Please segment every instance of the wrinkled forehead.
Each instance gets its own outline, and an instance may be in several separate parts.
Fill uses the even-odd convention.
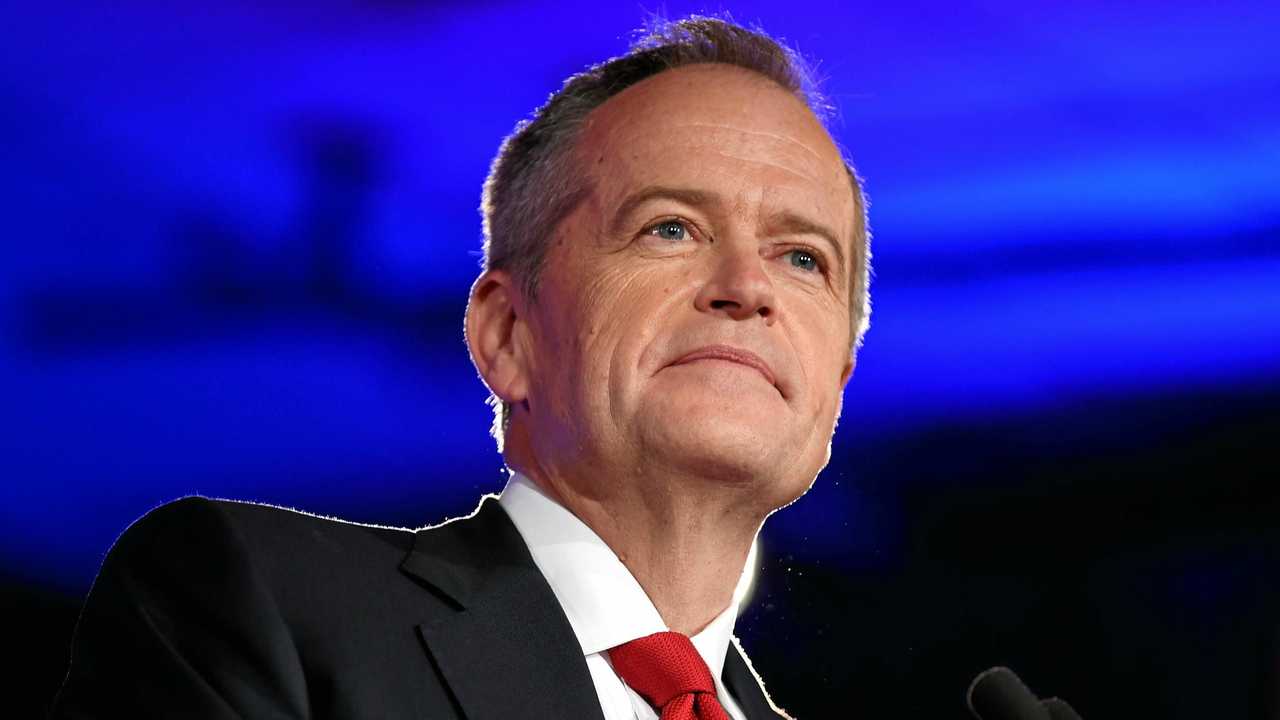
[[[731,193],[759,193],[786,203],[801,202],[810,211],[833,217],[853,218],[852,184],[839,151],[820,122],[802,101],[769,79],[743,69],[725,65],[702,64],[669,70],[635,84],[591,112],[578,145],[579,159],[607,205],[611,196],[625,193],[628,187],[647,183],[712,185],[698,189]]]

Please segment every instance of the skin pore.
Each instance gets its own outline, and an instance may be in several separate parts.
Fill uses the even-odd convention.
[[[849,299],[855,216],[852,188],[839,152],[823,127],[802,102],[764,77],[729,65],[701,64],[666,71],[626,89],[592,112],[576,149],[579,166],[590,178],[591,192],[554,229],[534,300],[522,296],[519,282],[502,270],[486,271],[474,285],[467,315],[467,337],[474,362],[489,388],[514,408],[505,442],[505,460],[589,525],[627,565],[670,628],[692,636],[728,606],[751,544],[767,515],[803,495],[827,461],[843,388],[853,369]]]

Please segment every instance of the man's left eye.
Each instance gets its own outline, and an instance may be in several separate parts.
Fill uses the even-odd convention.
[[[793,266],[797,267],[809,272],[820,270],[820,264],[816,255],[809,251],[801,249],[792,250],[787,253]]]
[[[689,232],[684,223],[675,220],[661,221],[648,229],[648,234],[667,240],[677,241],[687,239]]]

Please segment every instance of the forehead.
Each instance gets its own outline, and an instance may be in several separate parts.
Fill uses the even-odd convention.
[[[716,64],[697,64],[663,72],[630,87],[594,110],[588,118],[578,149],[583,168],[591,175],[598,199],[606,205],[644,184],[685,186],[724,195],[735,201],[785,205],[805,213],[814,213],[852,235],[853,191],[842,157],[824,127],[802,101],[767,78],[741,68]]]

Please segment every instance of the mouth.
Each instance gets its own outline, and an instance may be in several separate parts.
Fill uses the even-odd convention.
[[[754,353],[743,349],[724,345],[710,345],[695,350],[681,357],[670,365],[675,366],[681,365],[703,360],[715,360],[731,362],[756,370],[772,385],[777,388],[776,379],[769,365],[760,357]]]

